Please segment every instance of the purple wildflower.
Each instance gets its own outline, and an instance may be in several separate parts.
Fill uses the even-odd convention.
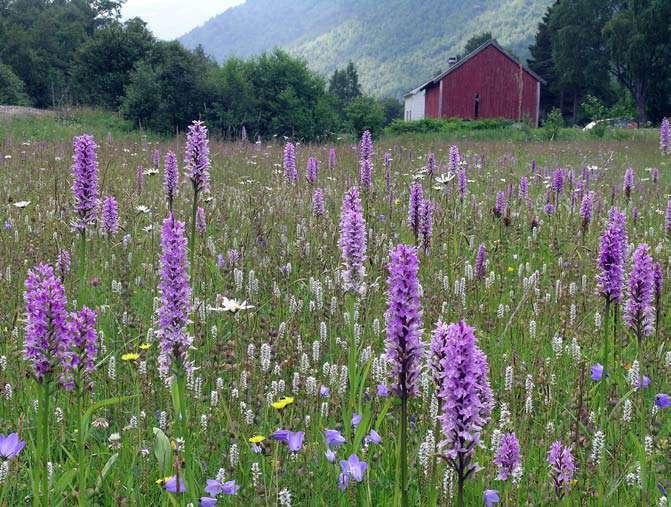
[[[659,169],[657,168],[652,168],[651,173],[651,181],[655,184],[657,184],[659,180]]]
[[[51,375],[58,364],[67,365],[68,343],[68,336],[66,331],[67,303],[64,289],[62,283],[55,275],[52,267],[45,264],[40,264],[29,270],[25,283],[24,299],[26,306],[26,323],[24,347],[25,358],[31,362],[36,379],[41,382],[46,378],[48,382]]]
[[[288,435],[290,431],[285,429],[279,429],[269,435],[269,439],[277,441],[287,443],[288,439]]]
[[[194,121],[188,128],[187,139],[184,162],[187,177],[191,180],[195,194],[201,192],[207,192],[209,188],[210,175],[209,172],[210,166],[208,132],[207,128],[203,122],[199,121]]]
[[[427,253],[431,243],[433,228],[433,214],[436,208],[436,204],[429,200],[423,200],[420,209],[420,218],[419,231],[421,239],[421,245],[425,253]]]
[[[671,199],[667,202],[667,206],[665,216],[665,228],[667,235],[671,236]]]
[[[197,234],[203,235],[206,231],[207,227],[206,222],[206,217],[204,209],[198,206],[196,214],[196,221],[195,225]]]
[[[284,148],[283,161],[283,165],[285,180],[289,183],[296,183],[298,179],[298,173],[296,167],[296,162],[295,147],[293,143],[287,142]]]
[[[426,169],[427,173],[429,176],[433,176],[436,172],[436,159],[434,153],[428,153],[427,157],[426,158],[427,162],[426,163]]]
[[[223,482],[216,479],[208,479],[206,486],[204,489],[205,492],[212,497],[215,497],[221,494],[230,495],[236,495],[240,487],[235,480],[227,481]]]
[[[362,135],[360,143],[360,184],[365,191],[370,190],[372,183],[372,173],[373,167],[372,162],[373,146],[372,137],[370,131],[366,130]]]
[[[304,432],[295,432],[289,431],[287,434],[287,443],[289,451],[294,452],[298,452],[302,449],[304,436]]]
[[[552,183],[552,190],[557,194],[562,193],[564,186],[564,172],[562,168],[556,168],[553,174]]]
[[[332,448],[337,447],[346,443],[346,439],[338,430],[330,429],[324,429],[324,435],[327,447]]]
[[[598,263],[600,271],[597,280],[600,292],[609,303],[620,301],[624,282],[624,267],[627,241],[626,224],[626,219],[623,213],[615,207],[609,211],[609,219],[607,227],[601,236]]]
[[[312,212],[315,217],[322,217],[325,213],[325,207],[324,194],[322,188],[315,188],[312,199]]]
[[[529,192],[528,185],[528,180],[526,176],[522,176],[520,179],[518,187],[518,196],[521,200],[526,201],[528,200],[529,195],[528,190]]]
[[[499,494],[497,490],[488,489],[483,492],[483,499],[484,507],[492,507],[500,502],[500,498]]]
[[[364,443],[367,445],[371,443],[376,444],[380,444],[382,443],[382,439],[380,435],[373,429],[371,429],[369,433],[364,439]]]
[[[362,420],[362,416],[361,415],[357,413],[353,413],[352,415],[351,422],[352,427],[355,429],[358,427]]]
[[[98,349],[97,348],[96,313],[88,307],[84,306],[77,312],[70,313],[66,325],[66,331],[68,335],[67,374],[68,379],[65,386],[69,388],[74,387],[72,382],[75,370],[90,375],[95,369],[95,361]]]
[[[458,147],[455,145],[451,145],[449,152],[448,170],[455,175],[460,165],[461,159]]]
[[[408,224],[412,230],[416,241],[419,236],[419,229],[421,222],[421,208],[423,200],[423,189],[421,183],[417,181],[414,181],[410,188],[410,192],[408,214]]]
[[[365,190],[370,190],[372,183],[372,162],[368,159],[362,159],[360,162],[360,181],[361,187]]]
[[[168,201],[169,209],[172,210],[172,206],[179,186],[179,173],[177,165],[177,159],[175,153],[170,151],[165,154],[164,169],[164,191]]]
[[[599,363],[595,363],[595,364],[591,366],[591,379],[595,381],[599,381],[602,379],[603,375],[604,369],[603,365]]]
[[[103,229],[108,236],[109,237],[116,235],[119,229],[118,205],[116,199],[112,196],[106,196],[102,205],[101,216],[102,214]]]
[[[653,264],[653,273],[654,289],[655,299],[658,306],[660,300],[663,287],[664,275],[663,269],[660,263],[655,261]]]
[[[580,207],[579,213],[582,220],[582,228],[584,234],[586,232],[592,219],[593,210],[593,206],[594,192],[592,191],[584,193]]]
[[[6,460],[14,458],[22,451],[26,444],[26,442],[20,439],[17,433],[15,432],[5,436],[4,434],[0,434],[0,457]]]
[[[649,336],[653,334],[655,322],[655,311],[653,306],[654,296],[654,268],[653,261],[649,253],[649,248],[647,244],[640,244],[633,254],[631,271],[629,275],[627,297],[623,314],[623,319],[626,325],[634,330],[639,340],[643,336]]]
[[[655,404],[657,407],[661,409],[665,409],[671,407],[671,398],[668,394],[662,393],[660,393],[656,395],[655,400]]]
[[[485,270],[486,270],[487,251],[484,244],[480,244],[476,255],[475,264],[475,277],[479,280],[484,279],[486,274]]]
[[[306,177],[307,181],[313,186],[317,180],[319,164],[316,158],[310,157],[307,162]]]
[[[58,255],[56,264],[62,281],[65,277],[67,273],[68,274],[71,268],[71,253],[67,250],[61,250]]]
[[[457,181],[460,200],[463,204],[467,191],[467,179],[465,170],[461,169],[457,173]]]
[[[422,332],[422,312],[420,300],[420,286],[418,278],[419,264],[416,249],[407,245],[399,244],[390,253],[388,287],[388,308],[385,314],[386,328],[386,356],[392,368],[393,390],[397,395],[403,399],[417,394],[419,370],[422,362],[423,346],[420,339]]]
[[[73,163],[72,167],[73,181],[72,190],[75,203],[75,210],[79,218],[75,225],[75,229],[83,231],[89,226],[95,224],[99,200],[98,181],[98,164],[96,152],[97,146],[92,135],[85,134],[74,138],[73,145]]]
[[[623,190],[628,200],[631,196],[631,192],[634,186],[634,171],[632,167],[628,167],[625,172],[623,182]]]
[[[661,123],[660,130],[660,149],[663,154],[671,154],[671,126],[668,118],[663,118]]]
[[[345,290],[358,292],[362,290],[365,274],[366,246],[367,248],[366,224],[357,187],[352,187],[344,196],[341,210],[339,246],[341,250],[344,265],[343,278]]]
[[[367,463],[362,461],[354,453],[346,460],[340,460],[341,472],[341,477],[339,477],[339,485],[342,489],[346,489],[350,478],[354,479],[357,483],[363,480],[367,467]]]
[[[180,494],[186,492],[186,483],[182,477],[172,476],[165,481],[164,488],[168,493],[178,493]]]
[[[440,324],[441,332],[440,341],[431,347],[435,350],[442,345],[443,349],[437,355],[434,351],[434,379],[437,375],[441,382],[438,394],[442,407],[440,421],[443,434],[445,438],[441,445],[446,448],[446,456],[462,481],[473,471],[474,466],[469,462],[479,442],[482,429],[489,420],[494,403],[492,392],[489,382],[489,368],[486,356],[477,345],[473,329],[462,320],[458,323],[449,325],[446,329]]]
[[[233,266],[239,262],[241,258],[241,255],[239,251],[235,249],[230,249],[227,251],[227,255],[226,257],[227,261],[230,266]]]
[[[160,167],[161,159],[161,154],[160,150],[157,148],[152,151],[151,160],[151,162],[154,168],[158,169]]]
[[[372,156],[373,152],[373,145],[371,131],[367,130],[363,132],[360,142],[360,159],[366,159],[370,160]]]
[[[519,471],[521,466],[520,446],[515,432],[503,434],[495,457],[493,461],[497,468],[497,479],[505,481],[510,477],[514,477]]]
[[[493,210],[494,215],[498,218],[502,217],[505,213],[507,208],[507,204],[505,194],[503,191],[499,191],[496,195],[495,204]]]
[[[188,264],[184,223],[175,219],[171,212],[163,223],[161,234],[161,244],[162,254],[160,259],[161,279],[159,284],[160,298],[160,306],[158,311],[160,344],[159,369],[162,375],[167,375],[173,361],[177,360],[181,366],[187,365],[188,351],[191,346],[192,338],[186,333],[186,327],[189,321],[191,290],[189,283]]]
[[[547,460],[550,467],[550,474],[558,499],[570,490],[570,484],[573,478],[575,471],[575,465],[573,456],[570,449],[566,447],[559,441],[555,441],[551,446],[547,456]]]

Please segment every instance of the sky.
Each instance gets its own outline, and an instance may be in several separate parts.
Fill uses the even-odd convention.
[[[127,0],[122,9],[122,18],[127,19],[134,17],[140,17],[147,22],[148,26],[157,38],[167,40],[175,39],[230,7],[241,4],[245,0]]]

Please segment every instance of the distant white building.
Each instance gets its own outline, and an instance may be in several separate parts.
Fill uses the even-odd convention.
[[[404,117],[405,121],[409,121],[423,119],[425,116],[425,93],[424,84],[420,87],[416,88],[404,95]]]

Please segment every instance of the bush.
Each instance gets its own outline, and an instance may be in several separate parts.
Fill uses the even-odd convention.
[[[557,138],[561,129],[564,127],[564,119],[561,112],[559,108],[553,108],[547,116],[543,124],[543,129],[545,133],[545,137],[550,140],[553,140]]]
[[[371,97],[365,96],[361,96],[354,99],[347,107],[345,111],[346,115],[346,121],[350,126],[352,131],[359,137],[366,130],[370,130],[374,136],[378,135],[381,131],[385,120],[384,110],[377,100]]]
[[[9,105],[26,106],[30,105],[30,101],[25,91],[24,83],[21,80],[13,71],[11,67],[0,63],[0,104]]]
[[[497,118],[473,120],[465,120],[457,118],[425,118],[421,120],[412,121],[394,120],[384,131],[389,134],[417,134],[440,133],[448,134],[461,133],[465,133],[471,131],[496,130],[508,129],[513,124],[509,120]]]

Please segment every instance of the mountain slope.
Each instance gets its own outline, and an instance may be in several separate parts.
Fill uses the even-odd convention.
[[[459,54],[470,37],[489,30],[499,42],[524,59],[528,56],[528,45],[532,42],[538,23],[553,0],[268,0],[247,0],[244,4],[227,10],[182,37],[180,41],[190,49],[202,44],[207,53],[221,61],[231,56],[248,57],[276,47],[281,47],[296,55],[304,57],[312,68],[326,75],[351,60],[356,63],[364,90],[377,95],[400,95],[446,67],[449,56]]]

